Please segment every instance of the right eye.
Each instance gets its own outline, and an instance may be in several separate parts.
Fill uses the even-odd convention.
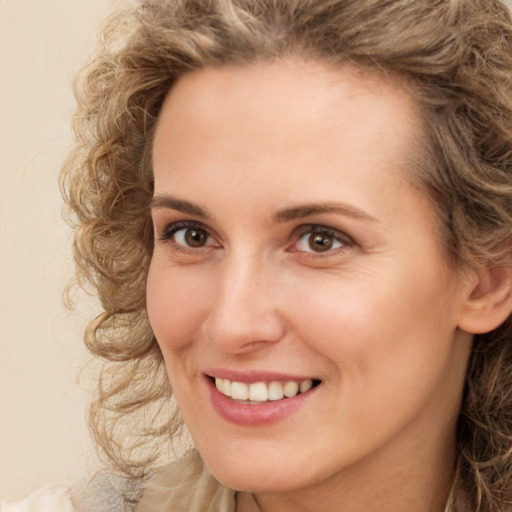
[[[203,247],[208,245],[209,239],[209,235],[206,230],[199,228],[200,229],[188,228],[182,228],[174,232],[174,240],[178,245],[182,245],[195,248],[199,247]]]
[[[177,247],[175,248],[192,249],[199,249],[207,247],[219,247],[216,241],[205,227],[196,223],[182,222],[172,224],[166,228],[161,238],[162,241],[167,241]]]

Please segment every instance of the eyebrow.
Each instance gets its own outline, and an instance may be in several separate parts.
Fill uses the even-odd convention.
[[[152,198],[150,206],[152,210],[163,209],[172,209],[187,214],[193,215],[206,220],[211,219],[212,215],[204,208],[187,200],[181,199],[166,195],[158,195]]]
[[[339,214],[359,220],[378,222],[375,218],[363,211],[351,205],[341,203],[310,203],[283,209],[276,212],[273,216],[273,222],[277,224],[284,223],[300,219],[317,214],[334,213]],[[169,195],[157,195],[152,200],[150,205],[152,210],[163,209],[172,209],[186,214],[193,215],[205,220],[213,219],[211,213],[206,209],[199,205],[184,199],[180,199]]]
[[[306,204],[280,210],[274,215],[274,223],[282,223],[291,221],[317,214],[332,213],[336,213],[359,220],[378,222],[375,218],[363,211],[351,205],[340,203],[313,203],[309,204]]]

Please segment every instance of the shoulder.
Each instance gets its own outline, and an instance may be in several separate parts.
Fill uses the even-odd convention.
[[[64,488],[47,486],[35,492],[22,501],[15,503],[10,503],[0,502],[0,512],[75,512],[71,498],[71,490]]]
[[[207,469],[197,451],[193,451],[185,456],[160,469],[146,482],[140,499],[136,508],[136,512],[155,512],[172,510],[187,512],[235,512],[235,492],[225,487],[216,480]]]
[[[140,485],[137,480],[132,480],[115,473],[104,470],[99,472],[83,486],[75,488],[73,494],[73,501],[78,512],[132,512],[135,504],[140,495]]]
[[[132,512],[134,504],[140,495],[140,491],[137,485],[128,480],[107,472],[99,472],[94,478],[86,483],[69,488],[50,486],[46,486],[35,492],[22,501],[11,503],[0,501],[0,512]]]

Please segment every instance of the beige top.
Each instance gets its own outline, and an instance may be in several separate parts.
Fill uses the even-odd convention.
[[[140,500],[135,508],[135,512],[236,512],[236,492],[225,487],[214,478],[204,464],[197,451],[194,451],[157,471],[148,481],[145,486]]]
[[[76,512],[72,503],[70,490],[65,488],[58,487],[46,486],[32,494],[22,501],[15,503],[7,503],[0,500],[0,512],[46,512],[50,511],[55,512]]]

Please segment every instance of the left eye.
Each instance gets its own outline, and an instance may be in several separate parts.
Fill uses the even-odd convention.
[[[306,252],[324,253],[334,249],[336,249],[351,245],[349,238],[333,230],[311,230],[308,232],[303,234],[298,240],[296,246],[296,250]]]

